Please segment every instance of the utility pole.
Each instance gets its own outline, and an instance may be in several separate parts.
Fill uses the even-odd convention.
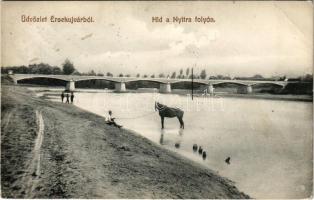
[[[193,101],[193,94],[194,90],[193,92],[194,88],[194,79],[193,81],[194,77],[193,72],[193,66],[191,72],[192,73],[192,77],[191,86],[192,87],[191,90],[191,95]]]

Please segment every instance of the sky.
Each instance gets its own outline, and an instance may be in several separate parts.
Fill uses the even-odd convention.
[[[2,2],[2,66],[25,65],[43,62],[52,65],[61,66],[65,59],[69,58],[80,72],[86,72],[93,69],[96,73],[131,74],[153,74],[178,72],[181,68],[194,67],[194,72],[199,73],[204,68],[208,75],[251,76],[257,74],[265,76],[274,76],[278,75],[297,76],[313,72],[313,2],[299,1],[277,1],[235,2],[229,1],[217,2],[213,1],[207,2],[202,1],[190,2],[150,2]],[[34,16],[48,16],[48,22],[51,15],[62,17],[81,16],[93,16],[94,23],[53,23],[49,22],[35,23],[21,23],[21,15]],[[214,19],[214,23],[166,23],[165,18],[172,18],[177,16],[182,17],[210,17]],[[156,16],[163,17],[163,23],[153,23],[151,18]]]

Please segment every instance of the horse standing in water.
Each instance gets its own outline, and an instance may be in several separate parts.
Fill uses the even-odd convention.
[[[174,108],[168,107],[165,105],[161,104],[157,102],[155,102],[155,108],[156,112],[158,109],[159,113],[160,117],[161,117],[161,121],[162,129],[164,128],[164,118],[166,117],[170,118],[177,117],[180,123],[180,128],[183,128],[184,130],[184,124],[183,119],[184,111],[178,108]]]

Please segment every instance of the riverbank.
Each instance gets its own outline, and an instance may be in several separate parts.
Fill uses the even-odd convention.
[[[214,97],[224,97],[229,98],[227,97],[234,98],[239,98],[258,99],[262,99],[273,100],[292,101],[300,101],[309,102],[313,102],[313,96],[307,95],[295,95],[287,94],[283,95],[277,94],[278,95],[270,94],[256,94],[258,93],[252,94],[236,94],[218,93],[214,95],[216,96]]]
[[[73,106],[44,100],[38,98],[24,87],[2,85],[1,124],[2,135],[1,140],[1,194],[5,198],[250,198],[235,187],[233,182],[220,176],[214,172],[163,148],[130,131],[109,126],[105,124],[103,118]]]

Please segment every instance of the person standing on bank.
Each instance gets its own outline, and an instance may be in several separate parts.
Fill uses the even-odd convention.
[[[61,100],[63,104],[64,95],[64,92],[62,92],[61,95]]]
[[[71,92],[71,98],[70,96],[71,100],[71,103],[73,103],[74,98],[74,94],[75,93]]]
[[[70,104],[69,103],[69,94],[67,92],[66,97],[66,103]]]

